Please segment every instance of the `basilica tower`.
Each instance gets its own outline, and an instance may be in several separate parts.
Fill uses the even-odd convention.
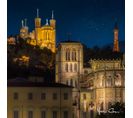
[[[40,39],[40,37],[41,33],[40,35],[41,31],[41,18],[39,18],[39,9],[37,9],[37,17],[35,19],[35,35],[36,45],[39,45]]]
[[[20,37],[24,39],[28,37],[28,32],[27,19],[25,19],[21,21],[22,25],[20,31]]]
[[[37,9],[37,17],[35,19],[35,28],[40,28],[41,26],[41,18],[39,18],[39,9]]]
[[[114,39],[113,52],[119,52],[120,51],[119,46],[119,41],[118,37],[119,31],[117,23],[115,23],[114,32]]]
[[[54,11],[52,11],[52,18],[50,20],[50,26],[52,26],[55,30],[56,26],[56,20],[54,18]]]

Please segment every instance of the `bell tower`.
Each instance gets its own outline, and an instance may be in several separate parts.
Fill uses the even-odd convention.
[[[54,11],[52,11],[52,18],[50,20],[50,26],[52,26],[55,30],[56,26],[56,20],[54,18]]]
[[[119,46],[119,41],[118,37],[119,31],[117,23],[115,23],[114,32],[114,39],[113,52],[119,52],[120,51]]]
[[[40,28],[41,26],[41,18],[39,18],[39,9],[37,9],[37,17],[35,19],[35,28]]]

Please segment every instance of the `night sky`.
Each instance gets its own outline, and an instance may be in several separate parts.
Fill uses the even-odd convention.
[[[21,20],[25,18],[27,19],[27,24],[29,28],[30,31],[32,31],[34,27],[34,19],[36,16],[36,10],[38,7],[40,12],[40,16],[42,19],[42,25],[45,25],[46,18],[51,18],[51,11],[54,10],[55,17],[57,24],[57,42],[63,41],[68,39],[68,34],[71,34],[70,39],[73,40],[79,41],[85,44],[89,47],[92,47],[96,45],[101,46],[103,46],[107,44],[113,43],[113,30],[115,22],[116,21],[118,22],[119,32],[119,40],[123,41],[124,39],[125,41],[125,1],[123,0],[8,0],[8,36],[18,34],[21,26]]]

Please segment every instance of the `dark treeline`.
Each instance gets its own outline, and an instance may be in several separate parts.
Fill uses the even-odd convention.
[[[7,63],[8,75],[8,79],[16,77],[24,77],[35,76],[39,76],[44,77],[44,80],[50,80],[56,76],[54,76],[55,72],[55,54],[51,52],[52,51],[46,48],[41,49],[37,46],[32,46],[28,44],[27,44],[26,40],[19,38],[19,40],[16,40],[16,45],[11,45],[7,44],[7,58],[8,56]],[[23,56],[30,57],[29,60],[28,65],[26,64],[21,64],[21,66],[19,61],[14,62],[13,60],[16,58],[21,58]]]
[[[101,48],[97,46],[92,47],[94,48],[89,48],[85,45],[83,45],[84,54],[83,52],[84,56],[84,65],[89,66],[88,62],[89,62],[90,59],[104,59],[102,60],[107,59],[107,60],[112,59],[122,59],[123,57],[123,53],[121,52],[113,52],[112,48],[110,47],[112,46],[105,46]]]

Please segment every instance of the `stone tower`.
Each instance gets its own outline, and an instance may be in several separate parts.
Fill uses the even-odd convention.
[[[115,23],[114,32],[114,39],[113,52],[119,52],[120,51],[119,46],[119,41],[118,37],[119,31],[117,23]]]
[[[79,80],[81,76],[83,68],[83,47],[81,43],[77,42],[69,41],[64,41],[66,42],[61,42],[59,45],[57,51],[58,49],[56,56],[56,82],[57,82],[73,86],[73,87],[77,87],[78,85]]]

